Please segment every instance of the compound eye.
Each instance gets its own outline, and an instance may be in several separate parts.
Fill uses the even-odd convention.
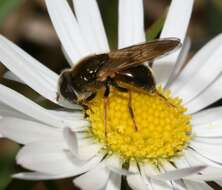
[[[75,90],[73,86],[70,74],[68,72],[64,72],[60,77],[59,87],[60,93],[65,99],[71,102],[76,102],[77,98],[76,93],[75,95]]]

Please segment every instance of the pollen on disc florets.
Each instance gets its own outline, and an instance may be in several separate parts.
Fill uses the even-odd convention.
[[[104,118],[104,109],[103,90],[99,91],[97,95],[93,100],[89,102],[89,108],[86,112],[88,116],[87,118],[91,123],[90,131],[95,139],[104,145],[104,147],[108,152],[117,153],[126,159],[134,158],[138,160],[155,160],[163,158],[170,158],[179,154],[183,150],[190,138],[191,127],[190,122],[191,117],[183,113],[187,110],[182,106],[180,98],[172,98],[169,90],[165,91],[159,86],[156,93],[147,93],[136,91],[132,91],[132,106],[138,130],[135,130],[131,116],[128,109],[128,93],[120,92],[112,88],[111,87],[111,92],[108,98],[107,115],[107,135],[105,135]]]

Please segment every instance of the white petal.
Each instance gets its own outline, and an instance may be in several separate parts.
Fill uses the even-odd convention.
[[[216,180],[215,182],[222,187],[222,181],[220,180]]]
[[[205,181],[213,181],[218,179],[218,180],[222,179],[222,170],[221,168],[207,167],[207,168],[201,171],[200,173],[193,175],[185,177],[185,179],[188,179],[192,181],[198,181],[196,182],[200,181],[198,182]]]
[[[206,166],[202,165],[199,166],[191,167],[179,169],[175,169],[174,171],[168,171],[162,174],[155,176],[149,176],[149,177],[159,180],[177,180],[193,174],[197,173],[202,170],[206,168]]]
[[[186,83],[182,83],[183,87],[175,93],[174,92],[175,96],[181,97],[182,98],[184,103],[186,104],[196,98],[210,85],[217,79],[220,74],[222,70],[222,61],[220,61],[220,59],[222,52],[222,45],[217,48],[205,62],[204,64],[202,63],[198,70],[194,73],[196,74],[189,78],[187,78]],[[177,82],[181,79],[178,78],[176,82]]]
[[[136,172],[132,172],[128,170],[123,168],[119,169],[112,167],[108,167],[111,171],[120,175],[124,176],[135,175]]]
[[[70,111],[72,112],[68,111],[52,110],[47,110],[52,114],[58,116],[56,117],[61,117],[68,120],[73,120],[73,118],[84,119],[84,112],[83,114],[82,110],[78,110],[78,108],[76,112],[76,110]]]
[[[193,4],[193,0],[179,1],[181,0],[172,0],[168,13],[160,38],[172,37],[176,37],[180,39],[183,44],[183,40],[184,41],[186,34],[192,11]],[[155,62],[153,68],[158,80],[158,77],[162,74],[157,70],[159,66],[158,65],[160,64],[164,66],[162,67],[169,67],[168,72],[168,76],[166,76],[165,81],[161,81],[165,84],[169,78],[175,65],[179,55],[180,51],[181,50],[177,50],[177,51]],[[159,82],[161,82],[160,81],[156,81]]]
[[[133,174],[133,173],[127,170],[122,168],[122,164],[123,164],[120,157],[117,155],[114,155],[110,156],[110,157],[106,159],[106,167],[108,168],[115,173],[118,173],[120,175],[129,175]]]
[[[81,135],[76,132],[73,132],[71,128],[65,128],[63,131],[64,138],[67,145],[74,157],[80,160],[88,160],[94,156],[100,151],[101,147],[97,142],[95,144],[92,139],[88,140],[90,141],[83,139],[87,137],[82,137]],[[90,143],[88,143],[84,142],[86,141]]]
[[[72,67],[73,63],[71,56],[70,58],[63,46],[61,44],[61,49],[64,56],[69,65]]]
[[[7,79],[22,83],[25,83],[23,81],[10,71],[8,71],[4,74],[4,78]]]
[[[212,181],[216,179],[221,179],[222,173],[222,166],[218,164],[214,163],[211,161],[207,160],[207,159],[202,157],[196,153],[192,151],[186,151],[185,158],[189,164],[189,165],[194,166],[200,165],[201,164],[205,162],[208,166],[209,167],[207,167],[198,173],[190,176],[184,177],[187,179],[194,181],[200,181],[198,182],[205,181]]]
[[[129,185],[132,189],[139,190],[147,190],[148,188],[147,183],[149,183],[149,181],[145,179],[145,178],[141,176],[137,165],[135,164],[137,163],[131,162],[130,163],[129,171],[132,172],[138,173],[139,174],[131,175],[127,176],[127,181]]]
[[[32,121],[25,120],[11,117],[5,117],[0,120],[0,132],[3,136],[22,144],[25,144],[40,140],[55,140],[62,141],[63,137],[62,135],[62,131],[58,129],[44,125],[43,124]]]
[[[54,143],[57,141],[51,141],[53,142],[48,141],[47,143],[42,143],[38,142],[26,145],[18,152],[16,160],[18,161],[16,162],[25,168],[26,168],[30,170],[34,170],[40,172],[52,174],[58,174],[69,171],[74,170],[75,168],[72,161],[69,158],[65,152],[65,150],[63,150],[64,146],[62,143]]]
[[[208,60],[221,45],[222,39],[222,35],[220,34],[207,43],[204,47],[199,50],[188,63],[181,73],[178,77],[176,81],[171,85],[171,89],[174,94],[184,87],[184,83],[185,85],[199,70]]]
[[[111,167],[118,168],[116,169],[121,169],[122,167],[122,163],[121,158],[117,155],[114,154],[112,155],[106,159],[106,164],[105,162],[107,168]]]
[[[140,166],[143,170],[145,175],[147,176],[154,175],[159,175],[160,173],[160,172],[157,168],[157,167],[152,164],[151,164],[145,163],[147,164],[141,165]]]
[[[20,94],[0,84],[0,93],[1,101],[11,107],[41,122],[43,122],[51,126],[60,127],[64,127],[71,126],[76,128],[82,128],[82,126],[84,126],[89,125],[87,124],[89,123],[84,120],[79,120],[78,118],[71,120],[64,119],[64,118],[53,115],[47,110],[36,104],[27,98]]]
[[[33,58],[14,44],[2,36],[0,34],[0,61],[10,70],[29,86],[43,96],[56,103],[57,103],[56,98],[58,75],[52,71],[47,68],[39,62]]]
[[[87,43],[87,47],[90,47],[91,51],[95,53],[101,53],[108,52],[109,50],[108,42],[100,13],[96,0],[73,0],[74,8],[75,12],[79,25],[81,31]]]
[[[102,148],[102,145],[98,143],[91,139],[85,140],[84,138],[82,141],[78,140],[79,144],[78,158],[82,160],[87,160],[91,158],[97,154],[99,153]]]
[[[184,180],[185,186],[186,184],[187,189],[192,190],[213,190],[210,186],[205,183],[199,183],[186,180]]]
[[[82,58],[92,53],[90,51],[87,47],[82,34],[80,30],[79,26],[75,18],[73,13],[66,0],[60,1],[62,0],[45,0],[49,14],[56,31],[63,46],[68,56],[72,61],[74,64],[76,63]]]
[[[1,35],[0,34],[1,46],[4,50],[5,49],[6,52],[8,52],[12,51],[14,56],[18,59],[20,59],[24,61],[24,67],[26,67],[30,66],[36,72],[41,76],[52,85],[55,85],[56,87],[55,83],[57,83],[58,78],[58,74],[57,74],[42,64],[41,63],[26,52],[23,50],[18,46],[3,36]],[[20,79],[22,78],[20,77],[19,77]]]
[[[222,145],[221,137],[216,138],[218,137],[214,138],[210,137],[195,137],[194,141],[200,142],[208,144],[211,144]]]
[[[72,172],[69,172],[56,175],[49,174],[38,172],[25,172],[19,173],[12,175],[13,178],[27,180],[31,180],[31,181],[35,180],[39,181],[40,180],[47,180],[58,179],[70,177],[75,175],[76,172],[74,171],[72,175]]]
[[[28,169],[49,174],[58,175],[70,173],[72,175],[78,175],[87,171],[94,167],[99,163],[103,156],[104,155],[99,154],[95,157],[87,162],[83,162],[75,159],[70,153],[65,150],[65,146],[63,143],[55,141],[41,141],[43,142],[38,142],[29,144],[22,148],[17,155],[17,163]]]
[[[178,57],[178,59],[176,63],[174,68],[173,69],[172,74],[171,74],[169,79],[166,85],[166,87],[170,86],[170,84],[172,84],[174,80],[176,80],[177,77],[185,66],[188,55],[191,45],[191,41],[189,37],[187,37],[184,41],[183,46],[182,44],[182,48]],[[163,76],[164,78],[166,77],[164,76]]]
[[[110,172],[104,165],[102,162],[101,164],[97,166],[97,167],[78,177],[73,180],[74,184],[83,190],[90,190],[88,189],[98,190],[103,189],[106,185],[107,182],[109,178]]]
[[[179,158],[174,158],[172,161],[175,165],[177,168],[182,168],[191,167],[192,166],[193,167],[203,165],[208,165],[206,164],[202,164],[201,162],[197,164],[193,165],[190,165],[187,159],[186,158],[187,154],[186,153],[186,149],[185,151],[184,156],[178,157]]]
[[[149,180],[151,181],[151,184],[153,188],[152,190],[173,190],[174,189],[172,184],[169,182],[161,181],[153,179]]]
[[[31,118],[26,115],[21,113],[22,112],[17,111],[14,109],[6,105],[1,102],[0,103],[0,115],[3,117],[13,117],[25,119],[29,119]]]
[[[167,161],[166,160],[163,164],[163,168],[164,168],[166,172],[159,175],[157,178],[160,176],[160,180],[162,175],[163,177],[164,175],[163,179],[167,180],[168,177],[168,180],[175,180],[181,179],[187,176],[193,175],[203,171],[203,170],[207,168],[207,164],[199,162],[194,165],[190,165],[188,161],[187,162],[186,157],[183,156],[183,157],[174,158],[172,161],[175,165],[176,166],[172,166],[172,164]],[[171,179],[170,178],[171,176]]]
[[[120,190],[121,186],[121,175],[117,174],[118,173],[111,172],[110,176],[105,189],[103,190]]]
[[[160,174],[160,173],[164,173],[158,169],[157,168],[157,167],[151,164],[145,163],[147,164],[140,164],[140,169],[144,176],[146,176],[146,182],[148,182],[147,185],[151,188],[149,189],[156,190],[172,190],[173,188],[172,184],[170,182],[159,180],[154,179],[156,178],[149,178],[149,176],[161,175]]]
[[[173,189],[180,190],[187,190],[187,188],[186,188],[184,183],[183,180],[175,180],[177,181],[172,181],[171,183],[173,187]]]
[[[78,158],[78,143],[76,134],[69,128],[65,127],[63,131],[64,139],[70,151],[73,155],[74,157]]]
[[[193,150],[189,149],[187,149],[186,151],[185,149],[185,153],[184,156],[186,160],[190,166],[196,166],[202,164],[208,165],[209,166],[222,168],[222,166],[218,163],[212,161],[203,156],[200,155],[200,154]]]
[[[185,105],[185,106],[188,110],[188,114],[194,113],[206,107],[220,99],[222,96],[221,85],[222,87],[222,74],[217,80],[206,89],[198,96],[190,102],[186,104]]]
[[[143,1],[141,0],[119,0],[119,9],[118,38],[118,49],[137,44],[145,41],[144,24]]]
[[[166,160],[161,160],[160,163],[161,167],[160,165],[159,169],[161,173],[160,175],[170,171],[174,171],[176,168],[172,163]]]
[[[148,163],[144,164],[145,165],[140,164],[140,171],[142,176],[141,176],[143,180],[141,183],[145,183],[147,185],[147,189],[156,190],[172,190],[173,187],[171,183],[167,181],[159,180],[154,179],[156,178],[151,178],[148,176],[154,176],[164,172],[165,171],[160,171],[159,168],[157,170],[156,166],[155,166],[151,164],[146,164]]]
[[[69,171],[62,173],[54,175],[55,174],[49,174],[38,172],[24,172],[15,174],[11,177],[19,179],[32,180],[32,181],[35,180],[39,181],[40,180],[46,180],[59,179],[71,177],[77,175],[78,175],[76,171],[77,170],[72,170],[74,171]],[[94,166],[98,163],[94,163],[92,164],[91,162],[92,166]],[[79,172],[82,173],[84,172]]]
[[[222,130],[221,126],[222,124],[222,120],[220,121],[212,122],[207,124],[195,126],[193,127],[192,132],[195,136],[200,137],[222,137]]]
[[[190,145],[193,149],[202,155],[211,160],[219,163],[222,163],[222,148],[219,146],[218,145],[206,144],[198,142],[191,142]]]
[[[146,183],[145,183],[140,175],[129,175],[131,176],[127,176],[127,181],[129,185],[132,189],[139,190],[149,190],[149,188],[148,188]]]
[[[192,116],[192,120],[191,122],[192,126],[204,124],[213,122],[219,120],[221,120],[222,111],[222,107],[216,107],[214,108],[210,108],[194,114]]]

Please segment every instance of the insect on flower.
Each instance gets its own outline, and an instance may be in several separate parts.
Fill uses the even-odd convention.
[[[104,118],[105,134],[107,135],[106,125],[107,109],[107,102],[110,91],[110,86],[122,92],[129,92],[128,105],[128,110],[133,121],[135,130],[137,130],[137,126],[135,120],[131,100],[131,91],[133,87],[150,92],[156,91],[156,86],[155,81],[151,67],[143,65],[143,63],[153,61],[154,59],[167,54],[179,47],[181,44],[179,39],[173,38],[164,38],[166,39],[157,40],[113,51],[109,53],[89,56],[85,58],[74,67],[70,69],[63,71],[59,79],[58,99],[61,96],[70,102],[81,105],[87,109],[87,102],[94,98],[99,89],[104,88]]]

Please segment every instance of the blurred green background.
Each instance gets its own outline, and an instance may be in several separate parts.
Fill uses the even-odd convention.
[[[0,33],[4,35],[13,41],[51,69],[58,73],[65,68],[69,66],[68,65],[61,51],[59,42],[48,16],[45,5],[43,0],[0,0]],[[15,156],[19,146],[9,140],[1,139],[0,142],[0,190],[71,190],[76,189],[69,179],[64,180],[41,182],[30,182],[11,179],[10,174],[23,170],[15,164]],[[192,42],[192,48],[190,53],[190,57],[195,52],[210,39],[222,31],[222,0],[196,0],[188,34]],[[169,0],[144,0],[145,14],[145,25],[149,39],[156,37],[158,35],[165,17],[164,15],[170,2]],[[117,24],[117,14],[118,0],[98,0],[109,39],[112,48],[116,48]],[[56,106],[41,97],[40,99],[38,94],[34,92],[28,87],[20,83],[4,79],[2,77],[7,70],[4,66],[0,64],[0,82],[22,93],[39,104],[51,108]],[[212,183],[215,189],[222,189],[216,185]]]

